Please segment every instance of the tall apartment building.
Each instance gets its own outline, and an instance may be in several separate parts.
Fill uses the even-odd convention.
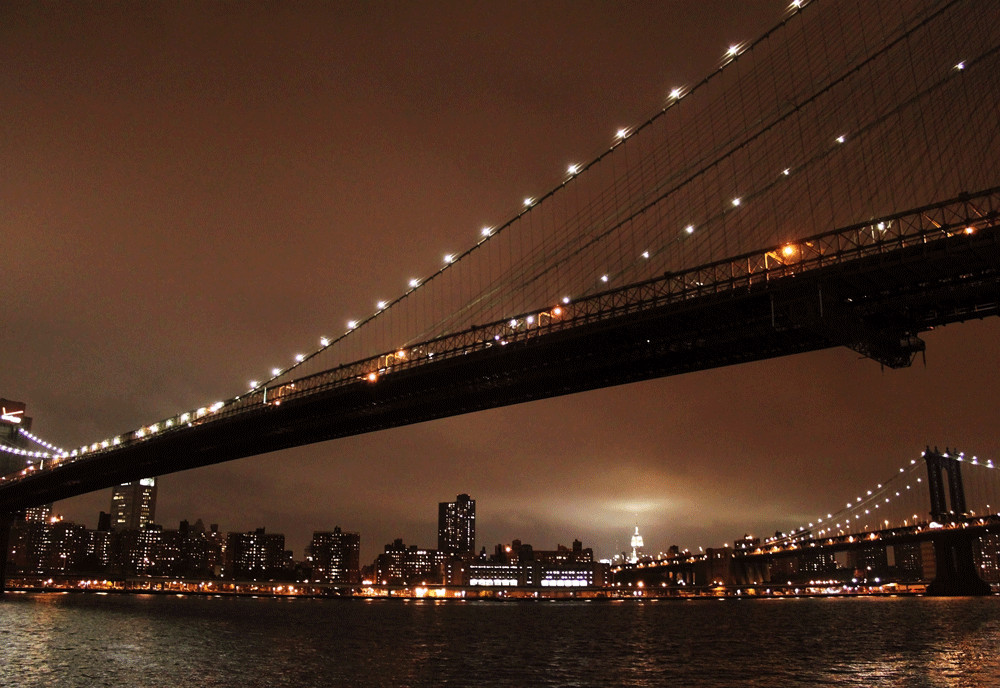
[[[338,526],[331,532],[314,532],[311,542],[307,550],[307,560],[312,568],[311,579],[315,582],[357,583],[360,579],[360,533],[345,532]]]
[[[285,539],[283,534],[267,533],[264,528],[258,528],[254,531],[244,533],[232,532],[228,533],[225,552],[225,575],[230,578],[239,579],[271,579],[283,576],[289,564],[290,553],[285,550]]]
[[[438,551],[450,556],[475,555],[475,520],[476,502],[467,494],[459,494],[454,502],[439,502],[438,535]]]

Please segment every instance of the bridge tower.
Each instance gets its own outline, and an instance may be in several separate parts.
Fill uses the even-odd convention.
[[[973,538],[961,529],[941,529],[932,539],[935,554],[936,576],[927,589],[927,594],[935,596],[957,596],[990,595],[992,591],[990,585],[981,580],[976,571],[973,554]],[[944,525],[954,523],[968,515],[961,473],[961,465],[956,454],[947,449],[943,453],[928,447],[924,453],[928,476],[928,487],[930,494],[930,516],[935,523]],[[947,475],[948,489],[946,496],[942,474]]]
[[[967,509],[961,473],[961,465],[955,456],[951,455],[947,449],[942,455],[935,447],[933,451],[928,447],[924,454],[928,476],[928,486],[930,493],[930,514],[933,521],[940,523],[949,522],[966,515]],[[942,473],[947,474],[948,494],[946,498]]]

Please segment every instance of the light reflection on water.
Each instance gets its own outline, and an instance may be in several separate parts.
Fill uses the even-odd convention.
[[[250,599],[156,596],[9,594],[0,603],[0,686],[468,686],[664,686],[866,686],[935,687],[1000,686],[1000,598],[964,599],[887,598],[629,602],[470,602]]]

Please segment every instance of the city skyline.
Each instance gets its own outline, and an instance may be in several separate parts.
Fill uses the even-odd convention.
[[[673,83],[689,83],[709,71],[732,42],[752,39],[782,18],[785,2],[666,6],[650,3],[629,14],[614,6],[559,4],[474,11],[449,3],[431,18],[411,7],[393,15],[375,8],[312,7],[295,13],[273,7],[255,14],[232,8],[66,9],[10,5],[0,11],[0,42],[8,68],[0,81],[11,102],[0,143],[9,213],[9,258],[18,298],[8,300],[0,395],[25,402],[39,436],[70,447],[235,393],[258,372],[289,360],[302,344],[401,288],[401,278],[475,242],[477,227],[507,218],[523,197],[554,186],[566,164],[606,145],[618,127],[634,125],[659,106]],[[367,534],[363,558],[398,536],[429,545],[436,540],[432,503],[466,491],[480,499],[480,542],[555,542],[561,532],[593,544],[599,557],[625,550],[637,522],[650,550],[728,542],[750,527],[763,534],[790,527],[838,503],[859,485],[880,482],[929,443],[1000,458],[990,392],[999,380],[1000,324],[987,321],[953,325],[927,335],[927,365],[889,372],[844,348],[647,382],[331,442],[163,477],[158,506],[164,523],[205,512],[234,532],[265,524],[287,534],[294,550],[303,550],[310,530],[329,530],[338,524]],[[90,524],[107,499],[104,491],[55,505],[69,519]]]

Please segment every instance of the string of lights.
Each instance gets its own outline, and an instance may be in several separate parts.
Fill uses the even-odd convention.
[[[19,433],[34,443],[39,445],[53,452],[57,455],[61,455],[63,456],[68,455],[68,452],[42,439],[28,431],[22,428],[18,428]]]
[[[919,473],[924,469],[923,463],[915,459],[900,469],[885,484],[879,483],[874,488],[865,490],[836,512],[826,513],[794,529],[785,535],[768,538],[767,543],[790,541],[877,530],[890,527],[904,527],[915,526],[924,519],[910,507],[889,518],[884,517],[892,504],[911,497],[924,505],[922,509],[927,515],[927,497],[923,490],[915,489],[925,481]],[[994,469],[995,465],[992,460],[981,461],[976,455],[968,460],[963,452],[953,456],[957,461],[988,470]],[[983,511],[988,511],[991,504],[985,501]],[[996,484],[996,476],[992,476],[992,484]]]

